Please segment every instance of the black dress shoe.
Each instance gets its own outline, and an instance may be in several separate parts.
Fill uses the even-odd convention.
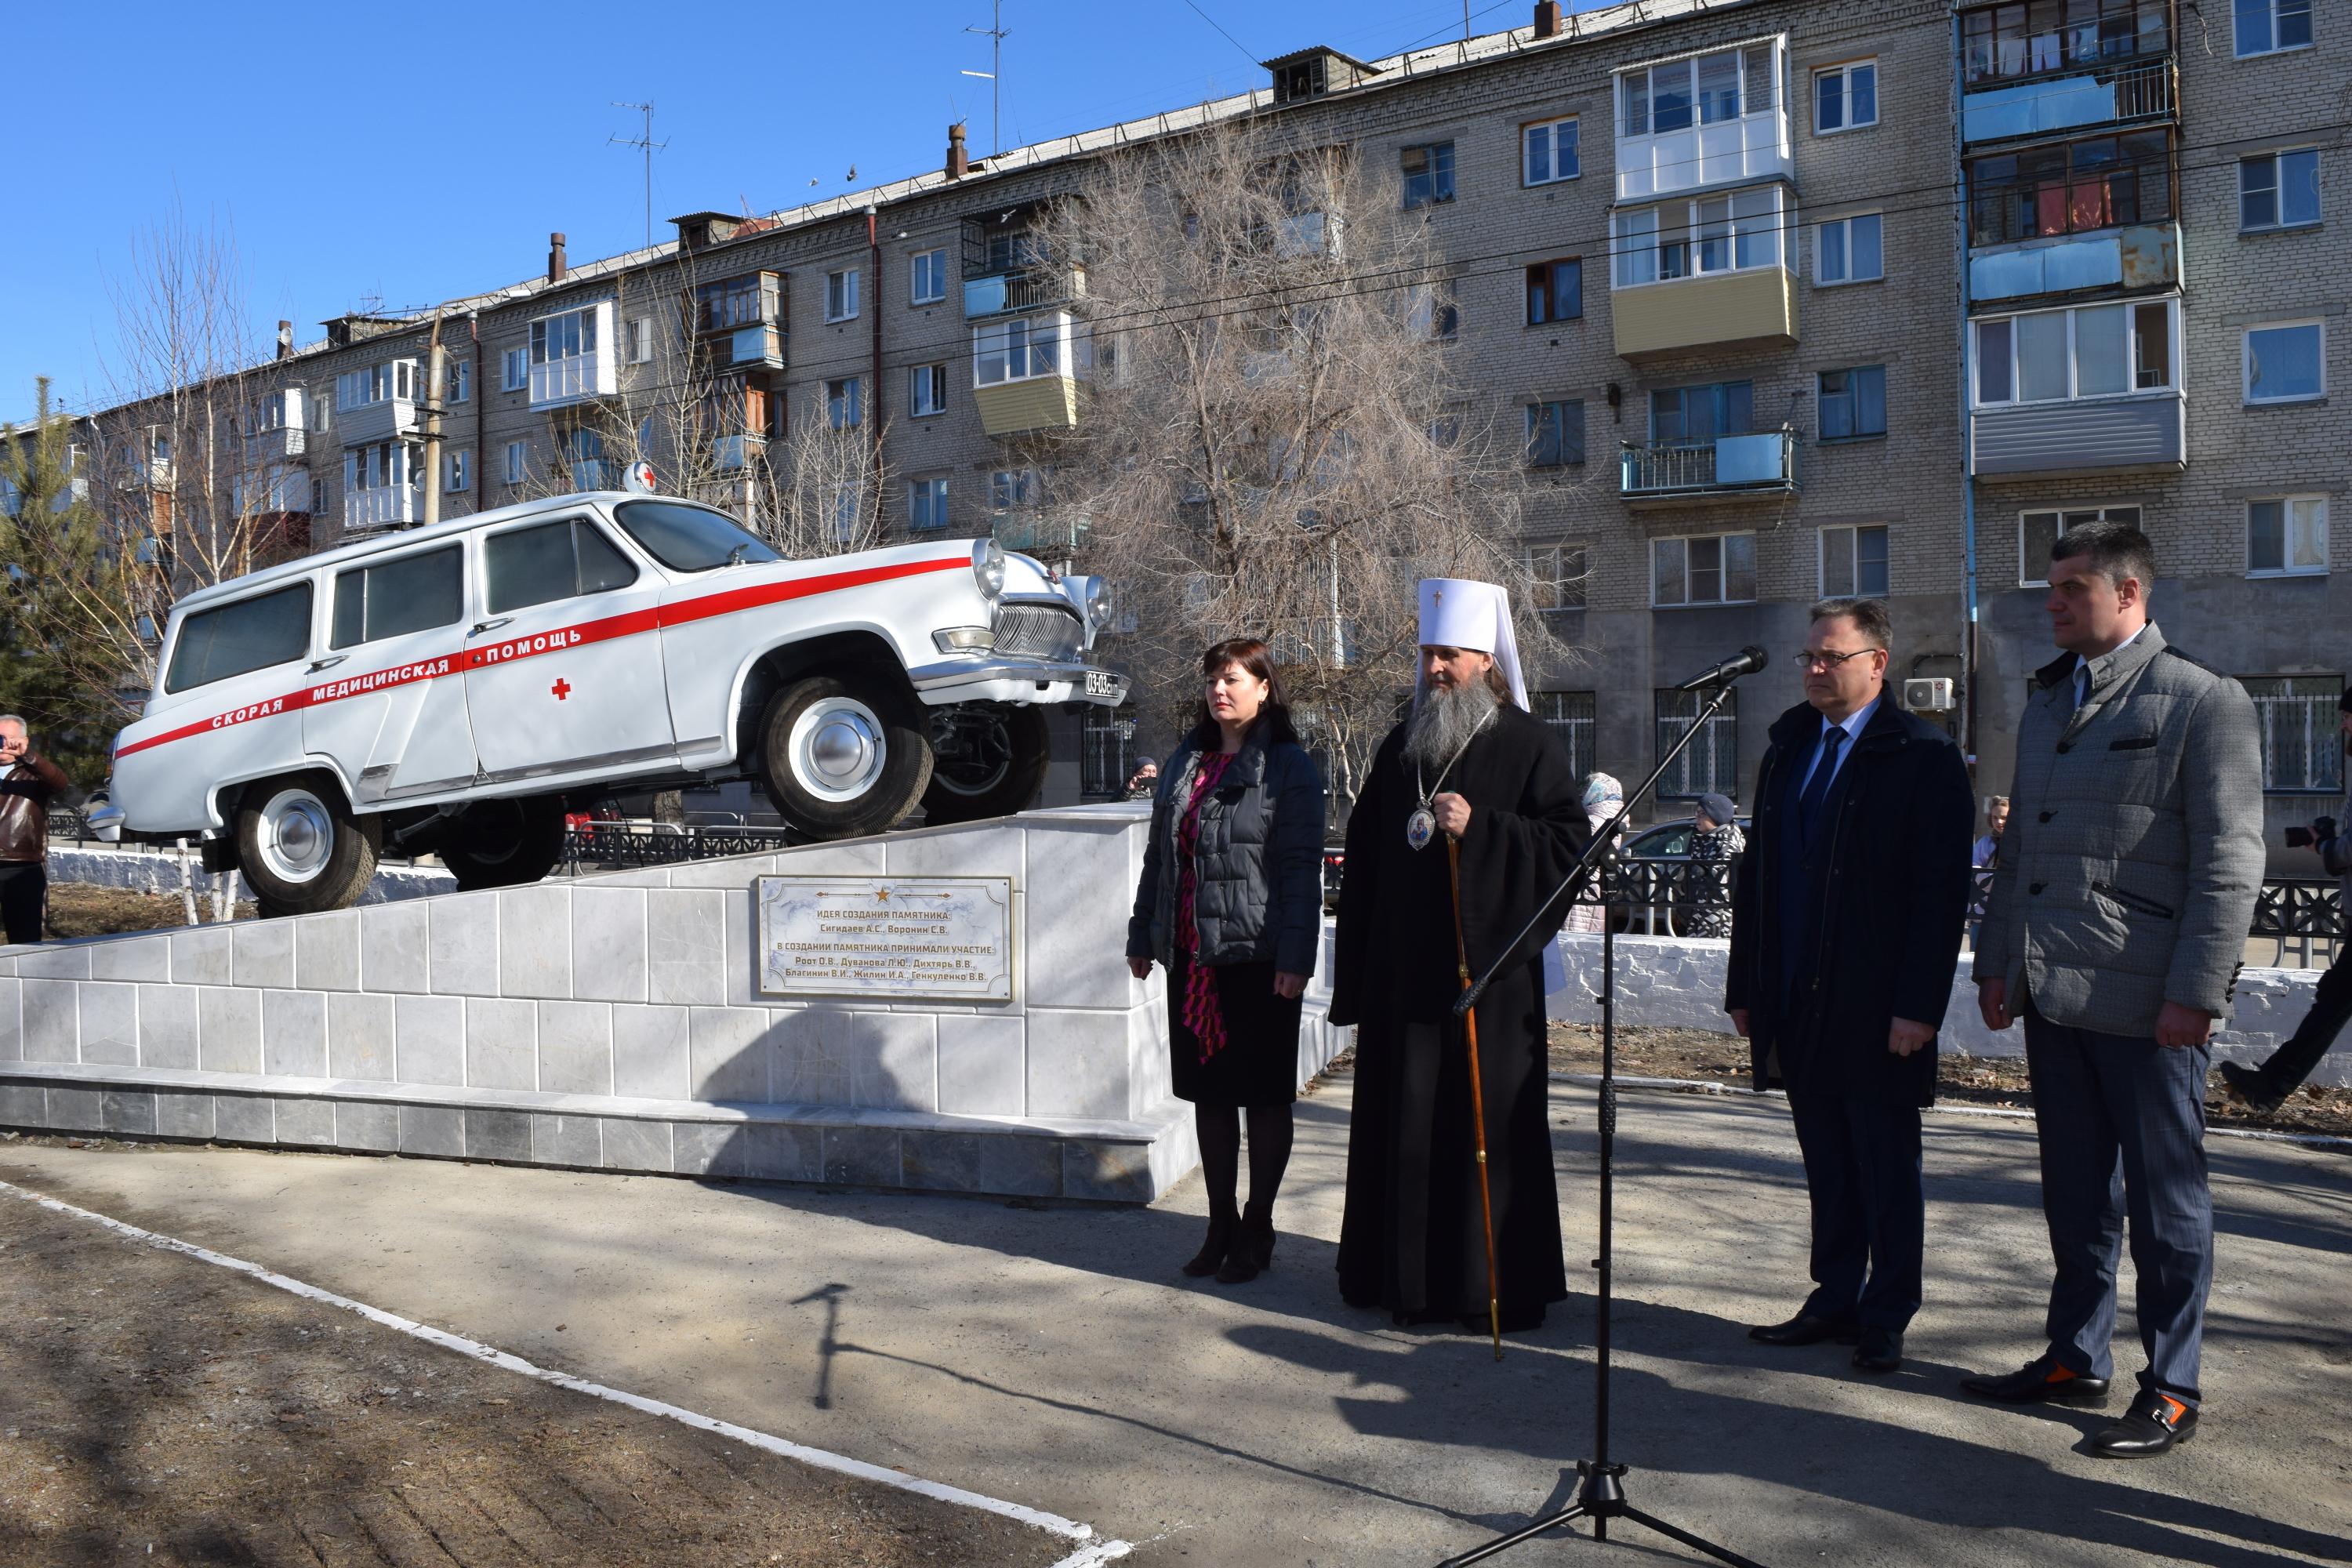
[[[2047,1354],[2010,1374],[1972,1376],[1962,1380],[1960,1386],[1964,1392],[1998,1402],[2021,1405],[2044,1403],[2099,1409],[2106,1405],[2110,1386],[2107,1379],[2071,1373]]]
[[[2199,1417],[2198,1409],[2151,1389],[2144,1389],[2124,1416],[2088,1438],[2088,1451],[2095,1456],[2116,1458],[2141,1458],[2162,1454],[2192,1437]]]
[[[2287,1095],[2273,1089],[2261,1070],[2225,1061],[2220,1066],[2219,1070],[2231,1094],[2257,1114],[2265,1116],[2277,1112]]]
[[[1762,1343],[1785,1346],[1806,1346],[1830,1341],[1849,1345],[1858,1343],[1862,1331],[1858,1323],[1850,1319],[1828,1319],[1802,1312],[1782,1323],[1751,1327],[1748,1332],[1751,1339]]]
[[[1864,1329],[1852,1360],[1857,1369],[1876,1373],[1890,1373],[1900,1369],[1902,1359],[1902,1334],[1882,1329]]]

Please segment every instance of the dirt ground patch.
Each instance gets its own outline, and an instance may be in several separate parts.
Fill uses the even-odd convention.
[[[352,1565],[779,1565],[787,1568],[940,1568],[949,1564],[1045,1565],[1068,1554],[1072,1543],[993,1515],[822,1471],[662,1419],[481,1364],[358,1318],[8,1195],[0,1195],[0,1321],[8,1326],[7,1373],[0,1381],[0,1537],[9,1568],[124,1563]]]
[[[69,939],[184,927],[184,909],[180,897],[86,884],[52,882],[47,890],[47,931],[52,939]],[[237,920],[257,919],[257,905],[247,900],[236,906]],[[200,910],[209,917],[210,900],[200,899]]]
[[[1626,1026],[1617,1030],[1617,1069],[1621,1075],[1677,1079],[1744,1085],[1751,1081],[1748,1044],[1737,1036],[1706,1031]],[[2218,1073],[2208,1079],[2207,1110],[2210,1125],[2291,1132],[2352,1135],[2352,1090],[2306,1086],[2273,1115],[2260,1118],[2229,1096]],[[1979,1058],[1946,1055],[1939,1056],[1938,1100],[1945,1102],[2030,1109],[2033,1099],[2022,1058]],[[1600,1037],[1596,1026],[1556,1023],[1550,1026],[1550,1064],[1554,1071],[1591,1073],[1600,1069]]]

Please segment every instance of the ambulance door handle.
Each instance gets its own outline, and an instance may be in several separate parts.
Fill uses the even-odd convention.
[[[477,635],[494,630],[509,623],[514,618],[509,616],[483,620],[471,627],[468,636]]]
[[[314,660],[309,665],[309,670],[313,673],[324,670],[346,661],[348,655],[333,655]]]

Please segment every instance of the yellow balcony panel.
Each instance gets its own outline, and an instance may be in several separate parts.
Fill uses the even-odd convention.
[[[1042,376],[975,388],[974,395],[986,434],[993,437],[1043,429],[1070,429],[1077,426],[1080,404],[1079,384],[1074,378],[1064,376]]]
[[[1616,353],[1627,356],[1736,342],[1798,341],[1795,279],[1782,268],[1775,266],[1613,289],[1611,296]]]

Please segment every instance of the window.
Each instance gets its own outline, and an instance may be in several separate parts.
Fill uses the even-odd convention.
[[[910,259],[910,304],[918,306],[942,302],[947,296],[947,251],[942,247],[915,254]]]
[[[751,326],[772,324],[779,320],[781,289],[777,275],[772,272],[755,272],[697,286],[695,292],[696,325],[699,332],[727,331]]]
[[[592,356],[596,353],[599,308],[592,306],[533,321],[530,324],[530,363],[538,365]]]
[[[1720,793],[1736,800],[1738,796],[1738,689],[1734,688],[1706,726],[1660,778],[1656,792],[1661,798],[1693,798],[1707,793]],[[1683,736],[1691,731],[1706,699],[1700,692],[1656,691],[1655,753],[1662,759]]]
[[[2336,795],[2343,789],[2343,748],[2338,740],[2342,679],[2334,676],[2241,679],[2257,712],[2265,792]]]
[[[856,318],[859,312],[859,271],[855,268],[827,273],[825,278],[824,319],[827,322],[839,322]]]
[[[1448,142],[1403,147],[1400,152],[1403,187],[1402,205],[1409,210],[1454,200],[1454,144]]]
[[[507,443],[503,450],[502,479],[509,485],[519,485],[526,482],[529,476],[529,463],[530,445],[527,440]]]
[[[2234,53],[2240,58],[2305,47],[2312,43],[2311,0],[2234,0]]]
[[[398,360],[340,374],[337,379],[336,406],[347,410],[370,406],[394,400],[413,400],[417,394],[418,363],[413,360]]]
[[[992,511],[999,513],[1035,510],[1042,502],[1042,488],[1036,469],[1024,468],[1021,469],[992,471],[990,482],[990,507]]]
[[[1764,43],[1623,72],[1618,78],[1622,135],[1635,137],[1688,130],[1695,123],[1714,124],[1771,111],[1777,101],[1775,46]]]
[[[2248,505],[2248,571],[2250,575],[2324,575],[2328,570],[2327,511],[2326,497],[2307,496],[2249,500]]]
[[[1652,443],[1660,446],[1706,444],[1720,437],[1750,433],[1752,426],[1752,382],[1737,382],[1653,390],[1651,400]]]
[[[313,587],[305,580],[281,589],[193,613],[183,620],[169,668],[166,689],[175,693],[305,657],[310,647]]]
[[[2318,150],[2303,149],[2242,159],[2238,165],[2242,230],[2253,230],[2318,224],[2321,217],[2318,190]]]
[[[1581,317],[1581,259],[1570,258],[1538,263],[1526,268],[1527,324],[1532,326]]]
[[[1067,332],[1067,316],[1056,314],[1036,318],[995,321],[973,329],[975,386],[1066,374],[1064,349]]]
[[[1586,605],[1587,548],[1581,543],[1554,543],[1530,547],[1527,559],[1534,587],[1534,604],[1538,611],[1547,613],[1584,609]]]
[[[911,417],[928,417],[942,414],[946,407],[948,367],[942,363],[909,367],[909,413]]]
[[[1974,324],[1976,403],[1979,405],[2053,401],[2168,389],[2172,385],[2173,300],[2135,304],[2116,303],[1980,320]]]
[[[1826,526],[1820,532],[1820,591],[1822,597],[1885,597],[1889,592],[1888,565],[1888,530],[1885,525]]]
[[[1856,62],[1818,70],[1814,74],[1815,132],[1824,134],[1875,125],[1877,117],[1876,67],[1874,60]]]
[[[2066,6],[2062,25],[2058,7],[2045,0],[2030,7],[2024,0],[1979,8],[1961,15],[1965,82],[1972,87],[1988,80],[2018,78],[2160,55],[2169,50],[2169,0],[2105,0],[2097,6],[2077,0]]]
[[[1580,465],[1586,461],[1584,405],[1581,401],[1554,401],[1527,405],[1528,464],[1534,468],[1553,468]]]
[[[1825,222],[1818,226],[1815,280],[1816,287],[1877,279],[1883,277],[1882,215],[1872,213]]]
[[[1596,768],[1597,761],[1595,745],[1596,694],[1591,692],[1541,691],[1529,693],[1534,713],[1561,743],[1570,762],[1570,776],[1580,782]]]
[[[861,379],[853,377],[827,381],[825,384],[826,416],[829,426],[836,430],[855,427],[861,424]]]
[[[649,363],[654,356],[653,320],[648,317],[633,318],[625,324],[625,363],[637,364]]]
[[[1819,381],[1819,437],[1824,441],[1885,436],[1886,428],[1884,366],[1866,366],[1854,369],[1821,372]]]
[[[471,400],[471,364],[469,360],[455,360],[447,363],[445,369],[446,402],[452,404],[463,404]]]
[[[503,355],[502,390],[509,392],[520,391],[528,387],[528,349],[521,347],[507,349]]]
[[[331,395],[322,387],[320,391],[308,396],[308,409],[312,429],[320,433],[330,432],[332,428],[333,404]]]
[[[1653,542],[1653,605],[1662,607],[1754,602],[1755,596],[1755,537],[1751,532],[1713,536],[1656,539]]]
[[[2045,587],[2053,547],[2064,532],[2091,522],[2108,521],[2140,527],[2143,509],[2136,505],[2034,510],[2020,514],[2020,585],[2023,587]]]
[[[1522,132],[1523,185],[1532,186],[1572,179],[1580,174],[1579,121],[1573,117],[1525,126]]]
[[[1407,295],[1407,324],[1418,335],[1434,341],[1452,341],[1458,335],[1459,311],[1452,279],[1441,279],[1428,284],[1412,286]]]
[[[677,572],[704,572],[732,564],[774,563],[782,559],[776,551],[715,510],[680,501],[638,500],[621,502],[615,511],[623,530],[643,549],[663,565]]]
[[[1781,264],[1783,187],[1773,184],[1621,212],[1613,219],[1618,288],[1701,275]]]
[[[350,448],[344,452],[344,480],[347,490],[371,490],[407,488],[418,482],[415,478],[421,448],[407,443],[387,442]]]
[[[2157,223],[2172,216],[2172,152],[2169,132],[2162,128],[2088,138],[1976,159],[1968,163],[1970,245],[1984,247],[2120,226]]]
[[[472,455],[470,450],[459,449],[448,452],[444,458],[443,488],[446,491],[452,494],[470,491],[472,479]]]
[[[2291,402],[2315,399],[2325,395],[2324,329],[2321,322],[2310,321],[2246,329],[2243,353],[2245,400],[2251,404]]]
[[[917,531],[944,529],[949,523],[948,505],[949,479],[944,477],[912,479],[908,486],[908,527]]]
[[[625,586],[636,580],[637,569],[600,531],[582,519],[518,528],[492,535],[484,542],[484,560],[488,579],[487,609],[494,615]]]
[[[462,547],[452,545],[343,571],[335,576],[331,647],[340,648],[454,624],[463,617]]]

